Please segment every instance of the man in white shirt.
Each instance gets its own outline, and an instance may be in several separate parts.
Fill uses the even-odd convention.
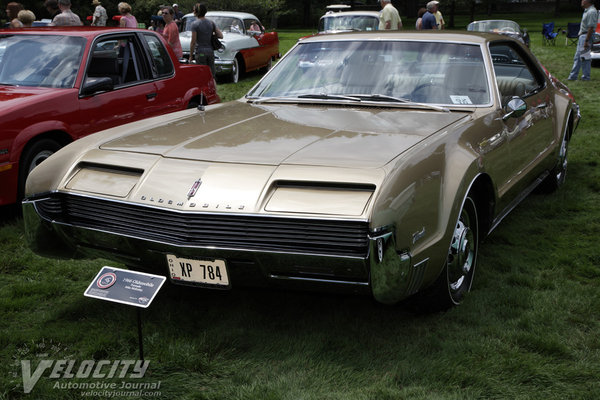
[[[402,24],[401,19],[397,10],[391,3],[391,0],[379,0],[382,8],[379,18],[380,19],[379,26],[379,30],[398,30],[402,28]]]
[[[591,78],[591,50],[594,32],[598,21],[598,12],[594,6],[594,0],[582,0],[581,5],[584,9],[584,11],[580,26],[579,36],[572,69],[568,78],[568,80],[577,80],[580,68],[582,71],[581,81],[589,81]]]
[[[61,12],[55,16],[49,26],[78,26],[82,25],[82,23],[78,15],[77,15],[71,11],[71,0],[58,0],[58,5]]]
[[[93,26],[106,26],[106,23],[108,18],[106,10],[101,4],[102,3],[98,0],[93,0],[92,5],[96,6],[93,15],[93,20],[91,24]]]

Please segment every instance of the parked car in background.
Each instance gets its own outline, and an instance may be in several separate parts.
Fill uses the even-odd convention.
[[[529,47],[530,41],[529,35],[526,29],[521,29],[519,25],[515,22],[510,20],[484,20],[480,21],[475,21],[470,23],[467,27],[467,31],[478,32],[491,32],[509,36],[519,40],[527,46]]]
[[[335,33],[353,31],[368,31],[377,30],[379,25],[379,12],[371,11],[347,11],[337,12],[329,11],[319,19],[318,32],[319,34],[328,33]]]
[[[169,276],[172,283],[227,290],[244,285],[265,285],[371,294],[377,301],[392,304],[419,292],[432,309],[444,309],[461,302],[472,285],[480,242],[539,183],[556,190],[565,181],[568,143],[579,121],[579,107],[566,87],[546,73],[531,52],[518,40],[491,34],[458,33],[378,32],[312,36],[299,42],[241,100],[207,107],[205,115],[187,111],[151,119],[138,126],[131,124],[84,138],[54,155],[29,175],[23,209],[28,242],[36,253],[57,257],[102,257],[125,263],[132,269],[148,269]],[[510,62],[493,58],[493,54],[509,54]]]
[[[206,15],[223,33],[223,48],[214,52],[215,58],[216,75],[232,82],[238,82],[240,75],[247,72],[259,69],[267,71],[271,68],[272,62],[280,57],[278,33],[274,32],[266,32],[258,18],[252,14],[240,12],[222,11],[209,11]],[[191,13],[184,16],[182,24],[183,30],[180,34],[180,40],[185,58],[190,54],[191,25],[197,18]]]
[[[85,135],[122,124],[203,104],[212,104],[220,101],[208,67],[180,64],[172,51],[162,38],[154,32],[113,28],[53,28],[0,30],[0,186],[0,205],[13,203],[21,197],[27,175],[33,168],[62,146]]]
[[[600,65],[600,15],[598,21],[596,28],[593,38],[592,50],[591,51],[592,66],[596,67]]]

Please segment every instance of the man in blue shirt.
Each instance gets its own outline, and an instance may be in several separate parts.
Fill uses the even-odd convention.
[[[594,6],[594,0],[582,0],[581,5],[584,9],[580,27],[579,36],[572,69],[567,80],[576,80],[578,76],[581,67],[582,72],[581,81],[589,81],[591,74],[591,49],[594,32],[598,21],[598,12]]]
[[[437,29],[437,24],[435,15],[436,11],[437,13],[439,1],[431,1],[426,4],[427,11],[422,18],[422,23],[421,28],[422,30],[433,29]]]

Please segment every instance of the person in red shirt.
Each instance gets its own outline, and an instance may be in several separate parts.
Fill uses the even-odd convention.
[[[182,48],[180,43],[178,27],[174,20],[174,9],[170,6],[165,6],[162,10],[162,16],[165,22],[165,26],[161,34],[167,41],[174,51],[177,58],[182,59],[183,55]]]

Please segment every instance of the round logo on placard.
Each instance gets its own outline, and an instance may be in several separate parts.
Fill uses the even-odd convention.
[[[139,296],[138,301],[140,304],[144,304],[148,303],[150,299],[147,297],[140,297]]]
[[[97,281],[97,286],[101,289],[106,289],[112,286],[116,282],[117,278],[115,273],[109,272],[108,272],[99,277]]]

